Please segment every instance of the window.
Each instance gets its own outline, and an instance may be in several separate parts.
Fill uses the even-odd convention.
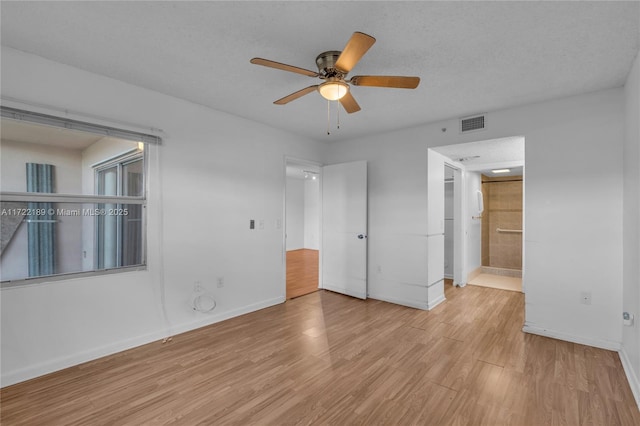
[[[146,268],[145,250],[146,190],[146,155],[149,143],[159,143],[158,137],[138,133],[2,107],[2,130],[0,144],[0,218],[2,225],[0,252],[0,279],[3,287],[58,279],[79,274],[91,275]]]
[[[104,269],[142,264],[142,205],[110,204],[100,204],[99,208],[106,211],[113,211],[120,214],[96,216],[96,262],[99,269]],[[143,159],[141,153],[135,153],[131,155],[126,155],[108,163],[96,169],[96,194],[111,196],[143,196]]]

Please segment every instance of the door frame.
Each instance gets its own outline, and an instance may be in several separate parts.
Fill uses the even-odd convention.
[[[453,243],[454,247],[453,262],[453,286],[464,287],[467,283],[467,266],[466,257],[467,253],[466,240],[466,222],[462,219],[466,216],[462,213],[467,211],[466,198],[463,194],[466,194],[465,179],[465,169],[463,165],[447,158],[444,162],[445,166],[450,168],[454,171],[453,194],[454,199],[453,212],[454,228]]]
[[[323,256],[322,242],[323,232],[322,228],[323,216],[323,202],[322,197],[323,181],[322,176],[324,164],[319,162],[286,155],[283,158],[283,175],[282,210],[282,224],[281,228],[282,248],[281,254],[283,267],[282,287],[283,291],[283,298],[286,303],[286,281],[287,267],[286,256],[287,252],[286,247],[286,226],[287,222],[286,213],[287,164],[293,164],[313,167],[318,169],[319,183],[318,206],[319,227],[318,238],[319,243],[318,290],[323,288],[322,280],[323,276],[322,266]]]
[[[466,177],[466,172],[475,172],[488,169],[497,168],[523,167],[523,175],[522,238],[522,291],[525,296],[526,303],[526,257],[525,253],[526,229],[526,155],[522,161],[518,160],[490,163],[486,163],[478,165],[467,165],[451,160],[445,156],[446,160],[445,165],[460,168],[462,172],[461,184],[463,185],[461,193],[462,199],[460,206],[461,221],[463,226],[461,238],[464,249],[462,258],[464,262],[463,279],[463,286],[466,285],[469,272],[473,272],[467,270],[467,258],[469,247],[466,245],[468,228],[467,223],[467,219],[475,214],[472,207],[468,202],[468,189],[465,185]],[[464,145],[470,143],[481,143],[493,139],[481,139],[476,141],[462,142],[435,146],[428,148],[437,152],[438,147]],[[513,137],[522,137],[526,149],[526,136],[522,135],[517,135]]]

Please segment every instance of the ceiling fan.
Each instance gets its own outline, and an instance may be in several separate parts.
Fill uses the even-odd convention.
[[[375,42],[375,38],[361,32],[354,32],[343,51],[327,51],[319,54],[316,59],[316,64],[318,68],[318,72],[261,58],[253,58],[250,62],[254,64],[296,73],[312,77],[318,77],[325,82],[302,89],[275,101],[274,104],[283,105],[301,97],[316,90],[327,100],[338,100],[348,113],[354,113],[361,109],[350,91],[350,85],[361,86],[415,89],[420,81],[420,77],[398,76],[383,76],[371,75],[355,76],[346,81],[347,75]]]

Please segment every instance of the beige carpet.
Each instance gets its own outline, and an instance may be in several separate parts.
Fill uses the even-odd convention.
[[[493,288],[512,291],[522,292],[522,279],[520,278],[504,276],[489,274],[482,273],[470,281],[469,280],[468,284],[473,285]]]

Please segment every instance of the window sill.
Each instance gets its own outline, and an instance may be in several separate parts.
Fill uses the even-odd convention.
[[[110,269],[90,271],[70,273],[28,278],[4,281],[0,282],[0,290],[20,288],[26,287],[35,284],[40,284],[59,281],[70,280],[116,274],[130,272],[146,271],[148,269],[146,264],[127,267]]]

